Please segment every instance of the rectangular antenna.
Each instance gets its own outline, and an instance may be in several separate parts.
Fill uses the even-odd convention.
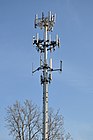
[[[52,71],[52,58],[50,58],[50,68]]]
[[[42,55],[40,51],[40,68],[42,65]]]
[[[51,23],[51,19],[52,15],[50,10],[48,13],[49,22],[50,21]]]
[[[32,76],[33,74],[33,62],[32,64]]]
[[[49,79],[52,80],[52,58],[50,58],[50,70]]]
[[[42,20],[44,20],[44,13],[42,11]]]
[[[60,46],[60,38],[58,38],[58,49]]]
[[[36,40],[38,44],[39,37],[39,33],[36,33]]]
[[[62,60],[60,60],[60,71],[62,71]]]
[[[56,15],[55,13],[54,20],[54,24],[56,21]]]
[[[56,36],[56,45],[58,45],[58,33]]]
[[[51,44],[51,34],[49,34],[49,44]]]
[[[38,14],[35,15],[35,20],[38,20]]]
[[[36,29],[38,19],[38,15],[36,13],[35,18],[34,25]]]

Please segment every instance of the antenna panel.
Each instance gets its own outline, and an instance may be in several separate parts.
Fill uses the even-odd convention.
[[[50,68],[52,71],[52,58],[50,58]]]
[[[39,37],[39,33],[36,33],[36,40],[38,44]]]
[[[48,18],[51,23],[51,17],[52,15],[50,10],[48,13]]]
[[[60,62],[60,71],[62,71],[62,59]]]
[[[56,36],[56,45],[58,45],[58,33]]]
[[[49,44],[51,44],[51,34],[49,34]]]

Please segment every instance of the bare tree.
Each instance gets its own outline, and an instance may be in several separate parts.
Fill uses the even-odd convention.
[[[13,135],[15,139],[16,140],[42,140],[42,114],[36,105],[32,104],[32,102],[27,100],[26,100],[23,105],[23,106],[19,103],[21,102],[16,101],[16,103],[11,106],[10,105],[7,109],[7,115],[6,119],[7,125],[10,131],[10,135]],[[69,133],[64,136],[64,124],[62,115],[60,115],[59,109],[56,113],[52,110],[54,109],[49,109],[48,126],[48,140],[72,140],[71,137],[71,135]]]
[[[10,134],[14,136],[15,140],[38,140],[40,139],[40,135],[39,134],[41,129],[40,122],[41,115],[39,111],[38,110],[37,106],[36,106],[30,101],[27,100],[25,101],[23,106],[22,107],[18,101],[16,101],[16,102],[13,106],[9,106],[7,109],[7,118],[6,116],[7,125],[10,131]]]
[[[55,114],[54,112],[51,108],[49,111],[49,123],[48,121],[49,127],[48,126],[49,129],[48,134],[49,140],[62,140],[64,132],[63,124],[64,125],[62,114],[61,116],[59,113],[59,109]]]
[[[65,137],[66,140],[73,140],[73,138],[72,138],[70,133],[67,133]]]

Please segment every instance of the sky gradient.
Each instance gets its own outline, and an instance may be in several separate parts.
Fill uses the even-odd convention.
[[[5,126],[5,122],[6,112],[5,107],[6,109],[8,105],[12,105],[17,100],[23,103],[25,99],[31,100],[41,108],[42,108],[42,87],[40,84],[40,73],[36,73],[32,77],[32,63],[34,63],[34,68],[38,67],[39,63],[39,55],[36,50],[32,45],[32,38],[38,31],[43,39],[43,31],[38,29],[34,29],[34,18],[37,12],[40,18],[42,12],[44,12],[46,16],[48,11],[51,11],[57,15],[57,19],[52,33],[52,39],[54,40],[57,33],[59,34],[61,41],[61,48],[56,50],[51,56],[53,57],[53,66],[58,68],[59,64],[59,60],[63,60],[63,70],[62,74],[57,73],[53,73],[53,80],[49,87],[49,106],[56,110],[60,108],[60,111],[64,117],[64,126],[66,132],[70,132],[74,140],[93,140],[93,1],[91,0],[50,0],[39,0],[41,1],[33,0],[0,0],[0,140],[13,140],[8,134],[9,132]]]

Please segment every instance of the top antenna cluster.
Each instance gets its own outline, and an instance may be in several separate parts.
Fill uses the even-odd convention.
[[[39,27],[42,29],[43,27],[47,26],[47,31],[53,31],[53,27],[56,21],[56,14],[52,14],[51,10],[50,12],[49,10],[48,15],[47,17],[44,17],[44,13],[42,11],[42,18],[38,18],[38,16],[36,13],[35,18],[34,25],[36,29],[37,25]]]

